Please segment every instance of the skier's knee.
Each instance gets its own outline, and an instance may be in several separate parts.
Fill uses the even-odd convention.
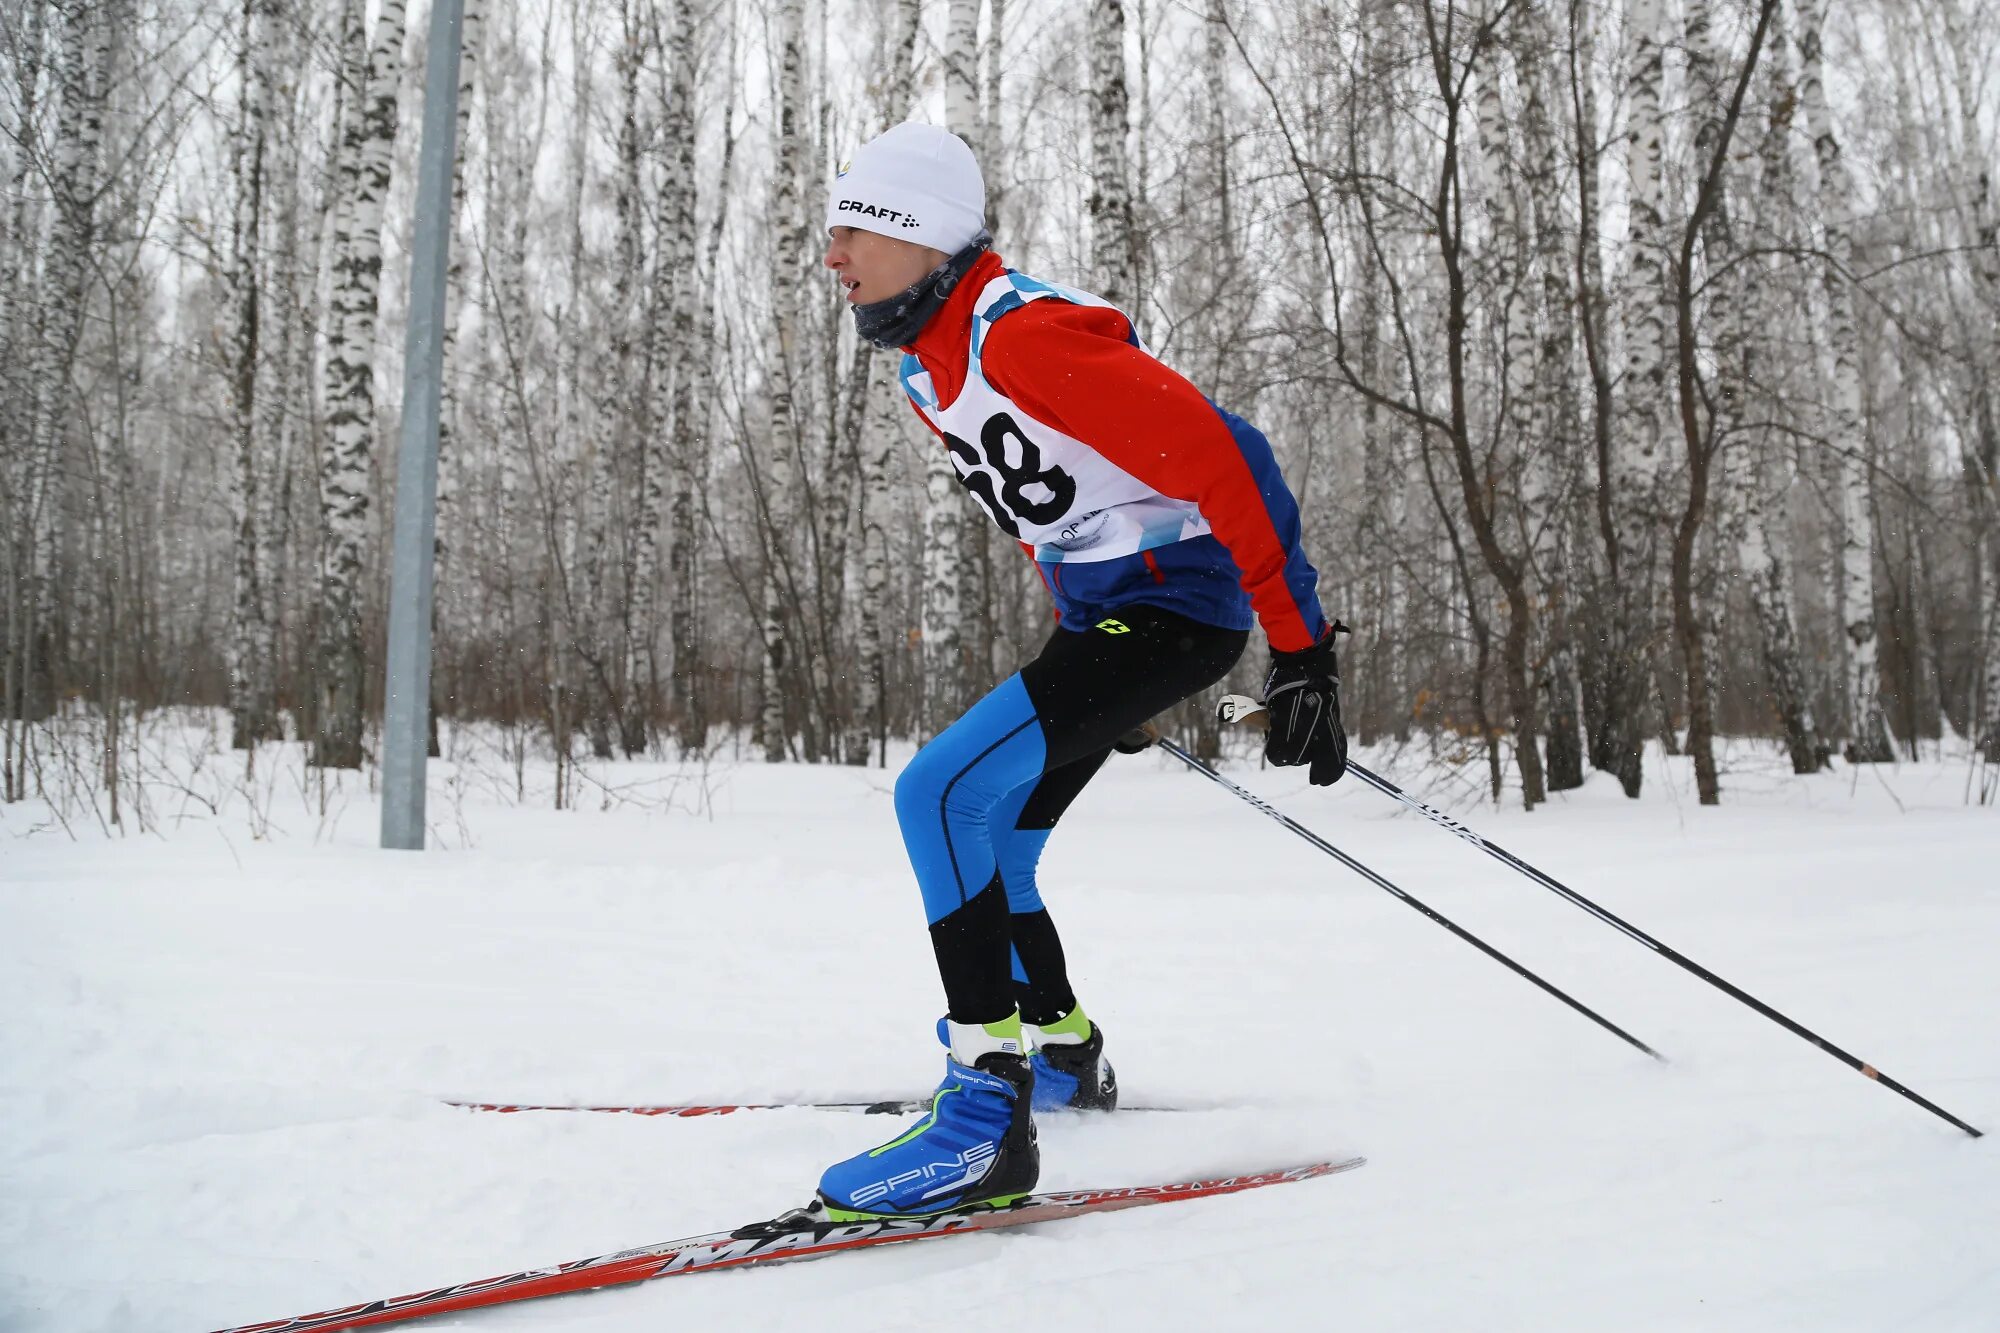
[[[895,808],[899,822],[907,827],[920,818],[936,821],[941,799],[955,768],[940,737],[921,748],[896,778],[894,790]]]
[[[952,821],[983,825],[991,808],[1019,783],[1010,762],[1018,758],[989,743],[971,747],[966,741],[977,738],[949,729],[920,750],[898,777],[895,786],[895,806],[899,820],[907,829],[915,820],[934,825],[941,815]]]

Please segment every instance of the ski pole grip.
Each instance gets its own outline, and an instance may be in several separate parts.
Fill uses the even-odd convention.
[[[1249,696],[1236,694],[1225,695],[1217,704],[1217,720],[1226,725],[1243,725],[1258,731],[1267,731],[1270,724],[1270,713],[1263,703]]]

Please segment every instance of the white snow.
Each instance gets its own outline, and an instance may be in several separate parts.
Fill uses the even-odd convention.
[[[6,1333],[201,1332],[724,1228],[804,1200],[826,1163],[887,1137],[894,1122],[802,1110],[687,1120],[455,1111],[440,1098],[654,1103],[909,1095],[936,1080],[938,985],[883,771],[752,764],[603,766],[623,799],[562,813],[497,798],[455,765],[433,765],[433,817],[450,851],[377,852],[373,798],[357,786],[317,816],[265,755],[261,804],[156,801],[156,834],[113,838],[78,820],[68,838],[30,806],[0,811],[0,1322]],[[2000,1330],[2000,1139],[1975,1142],[1355,782],[1327,792],[1239,761],[1230,775],[1672,1057],[1656,1066],[1174,761],[1115,758],[1051,842],[1043,879],[1087,1007],[1105,1024],[1127,1097],[1208,1108],[1191,1114],[1043,1120],[1044,1187],[1141,1183],[1364,1152],[1363,1171],[1212,1201],[451,1316],[426,1327],[502,1330],[924,1328],[977,1318],[1063,1328],[1335,1327],[1358,1330]],[[1602,777],[1532,816],[1425,787],[1467,823],[1975,1124],[2000,1130],[2000,812],[1967,804],[1963,762],[1793,779],[1763,750],[1736,746],[1721,810],[1697,808],[1682,761],[1655,761],[1654,790],[1634,804]],[[547,769],[528,765],[529,801],[546,800]],[[1378,752],[1369,761],[1394,779],[1418,770]]]

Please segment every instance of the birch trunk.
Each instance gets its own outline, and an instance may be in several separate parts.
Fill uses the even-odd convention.
[[[34,214],[30,210],[29,180],[36,161],[31,146],[36,135],[44,69],[43,54],[49,6],[38,3],[24,7],[14,70],[18,90],[6,138],[8,207],[3,215],[5,227],[0,239],[0,333],[6,355],[0,358],[0,409],[10,438],[25,438],[31,387],[24,372],[33,354],[31,335],[35,323],[28,290],[32,277],[32,259],[39,245]],[[21,482],[22,476],[11,470],[5,475],[11,484]],[[22,492],[16,484],[6,496],[14,502]],[[10,460],[18,465],[26,459],[17,453]]]
[[[1124,7],[1120,0],[1091,0],[1088,25],[1092,159],[1092,187],[1087,206],[1092,228],[1092,263],[1097,293],[1107,301],[1139,318],[1139,246],[1128,162],[1129,108],[1126,67]]]
[[[617,625],[624,625],[620,743],[629,758],[645,751],[650,737],[649,717],[658,700],[657,644],[663,512],[671,431],[675,428],[674,390],[686,350],[681,334],[684,290],[693,246],[680,244],[681,196],[695,187],[682,169],[677,122],[692,119],[682,83],[693,55],[683,34],[690,6],[682,0],[672,4],[662,56],[669,69],[659,108],[664,157],[657,196],[661,221],[646,309],[644,365],[634,347],[632,294],[644,285],[639,199],[642,137],[638,85],[645,47],[638,10],[629,0],[622,6],[624,41],[617,63],[620,94],[619,165],[614,186],[616,243],[609,309],[613,350],[610,388],[594,418],[596,451],[584,481],[585,554],[588,652],[604,658]],[[637,485],[629,578],[618,607],[605,556],[613,502],[612,489],[629,441]],[[643,391],[643,410],[632,412],[627,403]]]
[[[1376,608],[1372,626],[1362,620],[1369,634],[1365,659],[1372,668],[1363,678],[1379,682],[1378,698],[1363,705],[1354,721],[1358,741],[1365,746],[1375,740],[1374,727],[1385,718],[1396,741],[1406,740],[1410,709],[1397,661],[1401,657],[1403,577],[1396,560],[1386,559],[1377,563]],[[1359,406],[1363,466],[1362,531],[1368,548],[1383,553],[1394,549],[1399,537],[1393,498],[1399,493],[1400,471],[1393,456],[1394,434],[1385,410],[1370,397]],[[1366,265],[1360,282],[1358,330],[1360,372],[1370,384],[1381,382],[1383,327],[1380,272],[1375,264]]]
[[[259,322],[269,359],[259,373],[258,432],[270,461],[260,488],[259,536],[264,548],[264,607],[260,621],[264,635],[260,650],[269,660],[281,700],[297,720],[309,711],[299,705],[295,638],[281,632],[302,580],[292,565],[297,548],[293,497],[302,436],[307,435],[314,341],[305,315],[309,300],[302,289],[317,268],[318,245],[308,251],[302,217],[306,210],[300,155],[300,102],[295,58],[300,42],[289,25],[278,24],[272,50],[275,87],[283,111],[268,123],[265,182],[271,218],[270,263],[266,265],[265,306]],[[283,732],[282,714],[274,716],[274,725]],[[295,721],[293,736],[304,734]]]
[[[518,605],[523,582],[518,556],[522,519],[520,499],[522,463],[534,431],[520,394],[513,389],[530,321],[524,275],[528,204],[532,197],[532,142],[522,142],[528,134],[539,132],[540,114],[525,128],[522,113],[529,93],[520,72],[519,17],[504,8],[495,13],[489,93],[481,105],[484,201],[481,218],[485,232],[481,266],[481,378],[495,388],[489,399],[494,432],[505,444],[491,454],[477,501],[478,516],[465,527],[482,535],[480,559],[500,575],[488,587],[484,608],[502,622],[498,640],[524,661],[534,651],[518,626],[530,620]],[[554,674],[545,669],[524,680],[519,674],[507,682],[503,706],[511,724],[520,726],[532,707],[531,699]]]
[[[1493,473],[1523,474],[1522,452],[1535,437],[1534,330],[1527,294],[1525,210],[1510,157],[1500,63],[1495,58],[1477,75],[1476,114],[1477,148],[1491,228],[1486,260],[1492,285],[1498,296],[1498,340],[1502,348],[1500,413],[1513,446],[1472,476],[1470,448],[1456,450],[1469,513],[1482,554],[1506,596],[1509,617],[1502,647],[1525,809],[1546,801],[1546,781],[1539,744],[1538,691],[1530,680],[1529,649],[1536,636],[1527,584],[1527,561],[1502,546],[1500,497],[1489,479]],[[1446,252],[1455,305],[1447,326],[1454,366],[1453,411],[1454,434],[1467,428],[1462,407],[1460,284],[1457,257]],[[1517,528],[1525,541],[1550,501],[1544,468],[1528,464],[1518,498]]]
[[[860,479],[857,669],[859,693],[849,728],[845,756],[849,764],[867,764],[871,748],[885,766],[889,713],[885,617],[888,610],[890,565],[887,520],[891,507],[892,458],[906,421],[897,373],[899,356],[880,352],[861,344],[867,367],[858,462]],[[921,0],[887,0],[876,7],[884,29],[884,64],[889,74],[884,86],[877,120],[884,126],[896,124],[908,113],[913,91],[915,46],[921,19]]]
[[[1755,73],[1777,0],[1762,0],[1741,69],[1726,90],[1710,31],[1708,0],[1692,0],[1687,9],[1690,91],[1699,106],[1695,146],[1698,185],[1691,214],[1682,228],[1674,270],[1679,414],[1685,452],[1689,494],[1674,533],[1671,562],[1673,616],[1685,666],[1688,739],[1701,804],[1719,804],[1720,782],[1713,751],[1713,702],[1709,660],[1711,637],[1708,619],[1699,606],[1696,568],[1700,532],[1706,516],[1711,468],[1718,436],[1731,430],[1741,387],[1734,379],[1739,355],[1728,316],[1715,321],[1715,375],[1721,382],[1712,395],[1701,383],[1694,273],[1698,241],[1710,270],[1718,270],[1734,255],[1727,207],[1730,152],[1749,82]],[[1704,399],[1717,403],[1703,418]]]
[[[28,446],[6,450],[0,460],[0,558],[4,558],[4,624],[0,624],[0,764],[0,799],[9,802],[25,799],[27,775],[23,751],[27,738],[29,663],[32,632],[27,611],[32,601],[33,535],[38,518],[30,502],[38,472],[33,433],[40,328],[32,290],[32,257],[38,246],[35,215],[30,211],[28,185],[42,76],[47,6],[28,5],[20,30],[17,101],[8,139],[9,165],[4,260],[0,272],[0,406],[0,428],[7,438]]]
[[[922,526],[921,644],[924,688],[924,733],[935,734],[954,718],[967,699],[971,686],[965,638],[965,580],[973,565],[964,553],[979,534],[969,531],[956,476],[945,449],[933,438],[925,439],[925,477]],[[977,72],[977,0],[952,0],[948,7],[944,79],[947,127],[975,146],[980,142]]]
[[[445,643],[446,601],[454,582],[453,544],[458,517],[460,402],[459,390],[458,317],[466,302],[465,265],[468,246],[463,230],[467,208],[466,163],[472,151],[472,108],[484,46],[485,0],[461,0],[460,71],[456,105],[456,128],[451,216],[454,233],[449,249],[442,341],[441,397],[438,430],[433,566],[432,645]],[[439,757],[439,719],[455,711],[449,676],[433,666],[428,717],[428,756]]]
[[[1968,341],[1975,360],[1973,375],[1973,428],[1977,435],[1964,450],[1961,462],[1971,506],[1973,583],[1991,599],[1980,638],[1981,680],[1975,685],[1976,746],[1988,765],[2000,765],[2000,484],[1996,484],[1996,467],[2000,467],[2000,393],[1994,386],[2000,375],[2000,260],[2000,209],[1994,197],[1990,148],[1980,126],[1980,70],[1965,0],[1951,0],[1943,5],[1947,54],[1957,106],[1956,165],[1963,197],[1964,238],[1972,247],[1970,273],[1973,298]],[[1974,624],[1981,617],[1975,605]]]
[[[763,447],[763,512],[765,535],[761,630],[763,645],[759,733],[766,762],[781,762],[788,754],[788,720],[786,702],[791,672],[786,576],[789,568],[789,521],[799,445],[794,358],[798,320],[798,267],[802,243],[799,182],[804,154],[803,0],[778,0],[779,64],[777,126],[769,214],[773,224],[770,273],[773,308],[765,349],[771,426]]]
[[[1782,490],[1776,482],[1777,468],[1768,439],[1745,444],[1736,451],[1735,475],[1729,483],[1737,502],[1732,524],[1738,567],[1746,583],[1757,623],[1771,699],[1795,774],[1816,773],[1824,764],[1826,752],[1818,731],[1801,665],[1792,609],[1790,565],[1781,542],[1772,540],[1776,516],[1781,513]]]
[[[1881,706],[1879,648],[1875,618],[1874,553],[1871,494],[1874,453],[1872,433],[1863,426],[1858,342],[1850,283],[1855,273],[1851,210],[1854,194],[1824,90],[1821,52],[1826,11],[1825,0],[1800,0],[1801,101],[1820,170],[1820,196],[1828,256],[1824,282],[1830,354],[1828,434],[1837,457],[1835,468],[1840,536],[1839,613],[1849,647],[1844,689],[1850,737],[1844,753],[1850,762],[1891,762],[1894,756]]]
[[[1733,99],[1713,30],[1712,0],[1685,0],[1684,21],[1688,96],[1695,119],[1691,171],[1700,184],[1674,266],[1677,372],[1688,489],[1670,553],[1671,607],[1682,659],[1687,726],[1686,752],[1692,759],[1700,804],[1719,804],[1721,785],[1714,755],[1715,689],[1712,661],[1714,612],[1705,593],[1711,578],[1695,567],[1704,547],[1698,540],[1706,517],[1714,448],[1732,434],[1741,411],[1739,324],[1720,296],[1705,310],[1697,309],[1695,265],[1715,276],[1736,257],[1730,214],[1732,185],[1729,152],[1741,103]],[[1771,1],[1758,21],[1748,56],[1753,71],[1767,28]],[[1702,339],[1697,322],[1709,330],[1709,384],[1701,383]]]
[[[594,89],[586,35],[573,30],[571,75],[575,109],[566,159],[572,173],[563,192],[569,235],[566,269],[566,307],[558,312],[555,389],[559,412],[550,476],[538,490],[561,503],[587,489],[589,475],[602,471],[608,461],[597,454],[594,426],[611,391],[600,360],[584,365],[585,311],[591,304],[592,273],[585,242],[584,203],[592,188],[589,127],[594,118]],[[551,521],[548,611],[549,653],[557,667],[551,712],[560,766],[567,761],[572,727],[584,733],[594,759],[609,760],[616,754],[611,731],[617,712],[608,661],[595,639],[597,598],[582,577],[590,518],[580,505],[564,504],[561,518]]]
[[[276,0],[245,0],[241,19],[239,64],[240,98],[235,138],[235,209],[230,278],[234,321],[230,350],[230,386],[235,458],[232,516],[234,531],[234,611],[230,689],[233,748],[251,750],[260,742],[278,737],[274,711],[263,557],[268,551],[260,530],[265,516],[260,475],[268,467],[264,457],[269,439],[259,430],[258,373],[264,354],[260,336],[262,274],[260,238],[264,208],[267,130],[271,115],[272,42],[278,17]]]
[[[1795,627],[1789,546],[1783,526],[1787,467],[1781,442],[1765,428],[1728,447],[1728,531],[1756,621],[1770,698],[1795,774],[1812,774],[1824,766],[1827,752],[1817,724]],[[1778,405],[1791,397],[1787,364],[1769,353],[1768,331],[1793,323],[1795,309],[1782,304],[1774,282],[1773,259],[1753,256],[1744,261],[1740,316],[1744,331],[1737,344],[1745,399]],[[1766,127],[1759,145],[1759,195],[1773,207],[1796,196],[1789,147],[1798,92],[1789,67],[1788,37],[1782,4],[1771,21]]]
[[[1657,538],[1661,522],[1661,482],[1669,389],[1666,329],[1667,295],[1664,216],[1663,7],[1659,0],[1628,0],[1627,14],[1633,53],[1628,75],[1627,166],[1632,181],[1627,224],[1625,399],[1612,465],[1616,539],[1613,581],[1618,599],[1618,631],[1610,659],[1609,688],[1616,710],[1612,759],[1628,797],[1641,791],[1644,724],[1653,700],[1653,652],[1658,633]]]
[[[674,463],[670,553],[672,573],[671,627],[677,688],[676,734],[682,757],[697,755],[706,747],[708,723],[714,706],[710,697],[710,659],[705,652],[700,579],[702,545],[696,534],[696,496],[706,496],[715,378],[709,350],[718,323],[717,305],[724,297],[715,280],[725,226],[729,220],[737,132],[732,119],[725,115],[714,207],[697,275],[702,297],[693,303],[690,344],[697,352],[689,360],[688,394],[693,406],[677,439]],[[726,68],[734,68],[738,31],[733,13],[726,18]]]
[[[676,309],[700,312],[680,326],[684,332],[674,358],[669,469],[669,560],[672,577],[670,638],[675,686],[672,711],[678,745],[683,755],[695,754],[703,745],[706,731],[701,690],[701,644],[695,617],[698,543],[693,510],[695,480],[707,449],[706,421],[709,405],[702,371],[709,353],[707,298],[701,287],[697,250],[696,85],[698,40],[692,0],[676,4],[666,52],[673,69],[670,105],[664,109],[661,131],[668,175],[679,187],[662,192],[662,258],[674,268]]]
[[[383,0],[359,89],[350,99],[342,129],[328,350],[324,375],[327,420],[320,467],[322,538],[317,743],[313,762],[325,768],[360,768],[363,758],[364,652],[362,638],[361,551],[368,535],[370,490],[376,426],[373,363],[381,263],[382,216],[392,168],[405,0]],[[343,17],[349,41],[357,45],[362,14],[351,4]]]
[[[1618,774],[1623,785],[1627,771],[1628,735],[1638,723],[1625,719],[1621,634],[1622,622],[1615,461],[1616,400],[1614,394],[1612,334],[1617,312],[1608,295],[1603,272],[1599,184],[1603,134],[1597,107],[1596,38],[1591,7],[1573,2],[1569,10],[1568,74],[1572,143],[1575,161],[1578,232],[1573,269],[1577,282],[1577,327],[1590,383],[1590,449],[1594,478],[1594,512],[1603,564],[1596,587],[1594,629],[1580,663],[1579,673],[1590,764],[1599,770]],[[1625,785],[1627,796],[1637,796],[1637,787]]]
[[[870,357],[860,459],[861,479],[859,622],[857,633],[860,694],[848,749],[848,763],[866,763],[872,747],[878,764],[886,766],[886,743],[891,717],[886,639],[896,629],[890,602],[890,557],[888,525],[896,502],[892,494],[893,459],[906,427],[898,400],[903,396],[897,376],[897,358],[884,354]]]
[[[18,608],[16,715],[25,720],[41,720],[54,712],[57,689],[57,562],[63,450],[72,407],[70,379],[81,335],[96,233],[96,202],[111,35],[99,7],[84,0],[54,6],[61,32],[56,81],[59,103],[51,181],[54,218],[44,259],[39,308],[40,337],[34,342],[28,390],[22,562],[26,595]]]
[[[1540,594],[1541,689],[1547,701],[1546,741],[1547,783],[1552,792],[1581,787],[1584,755],[1578,671],[1570,609],[1572,593],[1571,526],[1582,461],[1573,328],[1576,313],[1567,268],[1561,183],[1562,156],[1550,109],[1549,65],[1556,53],[1545,10],[1524,5],[1517,13],[1512,36],[1522,103],[1521,124],[1532,225],[1533,265],[1540,275],[1540,336],[1534,347],[1533,387],[1539,431],[1522,442],[1532,451],[1527,463],[1532,500],[1525,505],[1531,566]]]
[[[291,563],[296,549],[292,500],[300,434],[306,429],[313,341],[306,312],[309,301],[301,289],[316,269],[317,248],[308,255],[303,222],[305,185],[301,159],[300,35],[277,6],[265,42],[271,88],[265,127],[263,186],[265,223],[259,323],[263,362],[257,371],[257,448],[265,461],[259,478],[257,523],[262,574],[259,653],[266,661],[273,687],[272,738],[285,736],[284,704],[299,718],[308,711],[298,705],[294,639],[283,632],[301,582]]]
[[[942,59],[942,79],[947,127],[966,141],[983,165],[985,148],[984,123],[981,115],[978,30],[981,0],[945,0],[946,30]]]
[[[991,226],[1000,229],[1009,176],[1000,166],[1007,149],[1003,132],[1002,101],[1005,64],[1003,44],[1006,0],[987,0],[988,32],[985,50],[984,95],[981,120],[984,128],[979,159],[987,177],[987,217]]]
[[[1987,581],[1987,604],[1984,617],[1983,652],[1983,718],[1978,737],[1978,751],[1988,765],[2000,765],[2000,571],[1994,571]]]

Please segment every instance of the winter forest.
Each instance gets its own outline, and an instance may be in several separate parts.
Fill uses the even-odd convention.
[[[1761,737],[1800,772],[1921,755],[1961,737],[2000,775],[2000,205],[1993,188],[2000,26],[1976,0],[828,0],[466,0],[441,449],[433,722],[491,724],[564,767],[738,744],[769,758],[860,765],[932,733],[1033,651],[1051,622],[1033,566],[971,504],[896,390],[893,357],[860,344],[820,258],[823,193],[841,159],[888,124],[925,118],[966,136],[984,164],[996,248],[1009,263],[1125,307],[1162,359],[1269,434],[1300,503],[1325,606],[1354,630],[1341,649],[1348,729],[1468,758],[1530,808],[1603,769],[1638,797],[1646,745],[1690,756],[1703,803],[1727,799],[1717,737]],[[390,0],[7,0],[0,14],[0,340],[0,721],[6,801],[84,790],[112,816],[153,721],[172,708],[227,709],[217,754],[298,740],[324,772],[374,764],[426,6]],[[1190,703],[1173,725],[1201,753],[1222,745],[1209,709]],[[1255,691],[1265,664],[1259,641],[1228,686]]]

